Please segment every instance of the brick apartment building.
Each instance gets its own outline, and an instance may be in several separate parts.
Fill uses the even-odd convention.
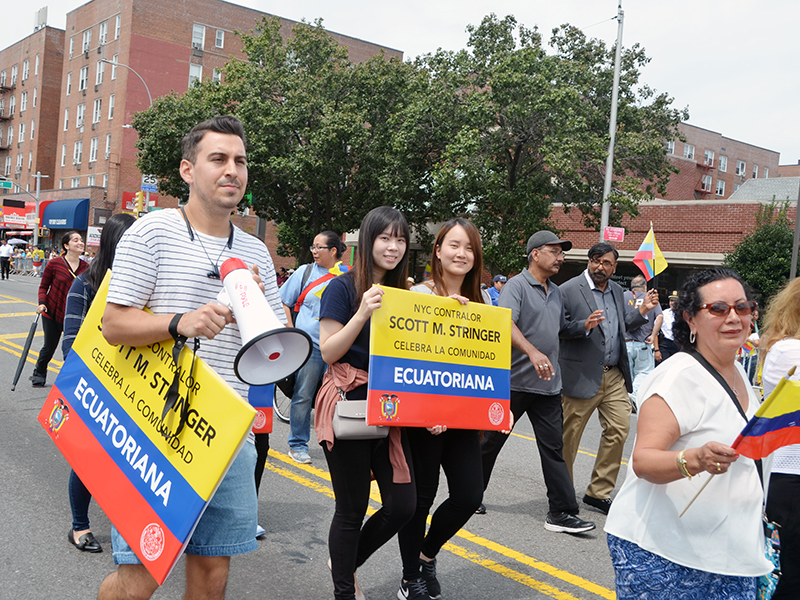
[[[665,143],[669,160],[681,170],[672,176],[667,187],[665,198],[669,200],[713,199],[727,199],[748,179],[778,177],[779,153],[750,144],[732,139],[715,132],[681,122],[679,129],[685,138],[685,142],[676,139]]]
[[[84,191],[69,195],[77,207],[79,199],[91,199],[87,224],[61,218],[57,222],[81,229],[102,225],[111,214],[130,208],[130,199],[140,188],[143,176],[136,167],[136,131],[128,127],[135,112],[148,109],[151,99],[173,92],[182,93],[197,79],[218,79],[230,56],[243,58],[243,45],[233,31],[252,31],[265,13],[220,0],[185,0],[179,3],[150,0],[93,0],[67,13],[66,32],[51,28],[42,29],[0,53],[0,69],[21,74],[30,53],[30,72],[32,78],[34,42],[43,48],[46,34],[51,54],[59,59],[40,64],[38,78],[45,78],[50,86],[45,109],[40,86],[38,111],[47,112],[49,129],[40,133],[38,119],[36,136],[47,140],[49,154],[29,163],[26,154],[18,171],[16,167],[18,126],[13,126],[14,147],[0,151],[0,167],[12,155],[11,173],[25,186],[37,169],[50,176],[47,187]],[[402,58],[400,51],[329,31],[330,35],[349,50],[350,60],[363,61],[379,53]],[[255,216],[238,217],[237,224],[263,238],[273,250],[277,244],[271,226],[256,232]],[[288,37],[295,22],[282,19],[281,34]],[[154,199],[160,207],[177,205],[176,198]],[[7,115],[12,85],[0,97],[5,98]],[[101,196],[90,191],[96,187],[105,190]],[[10,127],[0,120],[3,134]],[[25,82],[26,88],[33,87],[32,79]],[[24,195],[7,195],[24,201]],[[45,50],[36,50],[44,59]],[[17,81],[17,97],[22,81]]]
[[[49,27],[43,27],[14,44],[0,51],[0,172],[27,190],[34,190],[36,186],[34,175],[38,170],[50,177],[41,181],[41,189],[57,187],[53,180],[58,130],[58,118],[64,45],[64,31]]]

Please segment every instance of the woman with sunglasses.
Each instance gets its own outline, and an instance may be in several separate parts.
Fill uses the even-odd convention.
[[[329,366],[318,395],[315,416],[315,429],[327,461],[335,497],[335,509],[329,532],[330,565],[334,586],[334,597],[338,600],[364,600],[355,582],[355,572],[372,554],[389,540],[413,515],[416,502],[416,494],[410,466],[410,452],[405,430],[391,427],[388,437],[377,439],[336,439],[331,421],[341,392],[350,400],[365,400],[367,392],[371,318],[373,311],[380,308],[383,291],[377,285],[406,289],[409,227],[403,213],[386,206],[371,210],[361,222],[355,265],[347,273],[331,280],[322,297],[320,309],[320,347],[322,358]],[[377,481],[383,506],[364,522],[369,502],[372,477]]]
[[[752,314],[756,307],[737,272],[716,267],[696,274],[687,281],[679,296],[673,330],[676,343],[684,349],[657,367],[643,383],[637,398],[639,409],[636,439],[627,477],[611,508],[605,528],[616,575],[616,591],[618,600],[641,598],[755,599],[757,577],[772,572],[772,564],[765,558],[762,519],[763,491],[755,463],[729,446],[756,411],[758,400],[735,356],[749,334]],[[682,517],[678,516],[712,475],[713,479]]]

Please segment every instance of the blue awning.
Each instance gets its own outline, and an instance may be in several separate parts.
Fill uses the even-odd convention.
[[[59,200],[51,203],[45,208],[42,221],[42,226],[49,229],[71,229],[86,230],[88,225],[89,205],[89,198],[79,199]]]

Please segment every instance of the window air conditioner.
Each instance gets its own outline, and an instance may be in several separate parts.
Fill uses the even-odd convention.
[[[193,49],[202,50],[202,44],[198,42],[192,42],[192,47]]]

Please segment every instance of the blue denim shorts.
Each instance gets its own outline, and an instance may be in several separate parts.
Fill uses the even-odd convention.
[[[256,533],[258,509],[254,475],[256,460],[255,445],[248,440],[244,444],[199,521],[185,550],[187,554],[206,556],[230,556],[251,552],[257,549]],[[113,559],[115,564],[142,564],[139,559],[116,529],[112,527],[112,536]]]

